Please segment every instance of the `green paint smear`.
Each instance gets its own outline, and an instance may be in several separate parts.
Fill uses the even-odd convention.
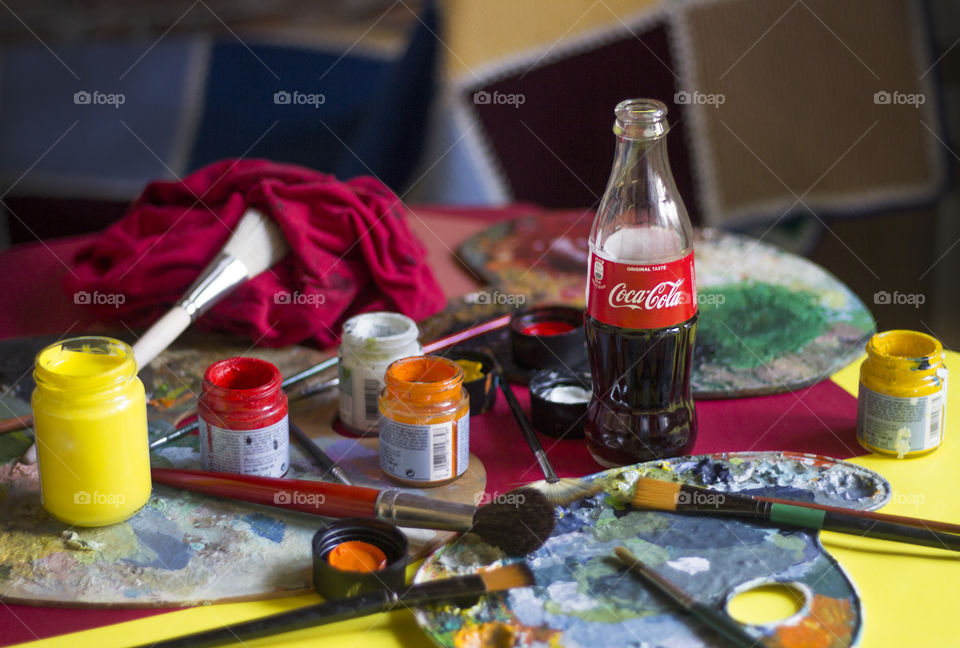
[[[777,533],[772,536],[773,543],[779,548],[785,551],[793,552],[798,557],[802,557],[805,549],[806,543],[801,537],[795,536],[785,536]]]
[[[696,353],[699,361],[709,360],[713,364],[739,369],[751,369],[765,364],[774,359],[797,351],[820,336],[828,327],[828,311],[820,303],[819,296],[808,291],[794,291],[783,286],[754,282],[747,282],[708,288],[701,291],[701,317],[696,336]]]
[[[610,512],[606,511],[599,516],[594,525],[589,531],[597,541],[602,543],[617,540],[625,540],[634,538],[638,533],[667,531],[672,524],[662,515],[645,515],[637,513],[629,514],[618,519]]]

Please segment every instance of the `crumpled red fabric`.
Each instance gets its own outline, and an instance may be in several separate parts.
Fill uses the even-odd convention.
[[[193,324],[198,328],[240,334],[265,347],[307,342],[326,347],[338,341],[343,321],[356,313],[374,310],[398,311],[418,320],[439,311],[446,301],[426,261],[426,250],[407,225],[405,205],[383,184],[370,176],[343,181],[307,168],[263,160],[225,160],[210,165],[177,182],[151,182],[123,218],[106,229],[96,241],[76,254],[72,273],[66,274],[65,289],[72,294],[89,293],[87,301],[100,318],[140,327],[160,316],[181,298],[188,287],[220,251],[247,208],[256,208],[277,222],[292,250],[277,265],[235,289]]]

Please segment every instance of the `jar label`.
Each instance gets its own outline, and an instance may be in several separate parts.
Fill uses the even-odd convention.
[[[385,473],[399,479],[428,482],[450,479],[461,474],[466,470],[469,460],[469,413],[455,422],[451,421],[434,424],[421,425],[398,422],[386,417],[382,418],[379,426],[381,467]],[[456,431],[456,450],[454,446],[454,431]]]
[[[370,370],[363,370],[351,369],[340,363],[339,370],[339,412],[342,422],[349,427],[362,432],[376,431],[380,417],[379,408],[379,395],[384,385],[382,372],[376,373]]]
[[[586,300],[588,314],[595,319],[610,325],[628,329],[658,329],[676,325],[692,318],[697,311],[694,257],[692,250],[688,255],[670,262],[649,265],[615,262],[591,252],[588,265],[589,271]]]
[[[893,454],[900,458],[913,454],[934,449],[940,446],[945,416],[946,369],[937,372],[941,380],[941,389],[935,393],[916,397],[896,397],[874,391],[860,384],[858,398],[857,436],[861,443],[872,450]]]
[[[288,416],[269,426],[247,430],[233,430],[208,424],[201,416],[199,420],[199,429],[201,456],[201,463],[204,469],[209,470],[274,477],[281,477],[286,473],[289,465],[289,435]]]

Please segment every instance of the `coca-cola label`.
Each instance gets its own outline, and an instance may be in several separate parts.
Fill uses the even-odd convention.
[[[656,329],[676,325],[693,317],[697,310],[694,262],[694,255],[692,251],[687,255],[671,262],[650,265],[614,262],[591,252],[589,262],[589,276],[587,284],[587,311],[590,316],[607,324],[628,329]]]

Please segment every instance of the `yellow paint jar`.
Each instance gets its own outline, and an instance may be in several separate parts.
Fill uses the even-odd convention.
[[[58,342],[45,348],[36,357],[34,372],[36,384],[32,399],[43,506],[49,513],[65,522],[81,526],[104,526],[128,519],[146,503],[151,492],[145,389],[137,374],[137,367],[131,347],[121,341],[104,337],[80,337]]]
[[[867,357],[861,365],[858,398],[857,436],[861,445],[872,451],[901,458],[917,456],[933,451],[940,445],[944,427],[947,395],[947,371],[942,344],[936,338],[920,332],[905,330],[891,330],[874,335],[866,346]]]

